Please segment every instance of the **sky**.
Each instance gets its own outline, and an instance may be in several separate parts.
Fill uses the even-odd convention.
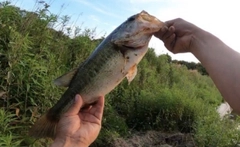
[[[45,0],[50,6],[49,11],[55,14],[66,15],[71,16],[72,25],[79,26],[86,28],[96,28],[96,36],[105,36],[109,34],[129,17],[144,10],[153,15],[162,21],[165,21],[177,18],[182,18],[213,34],[219,38],[225,43],[236,51],[240,52],[240,36],[239,38],[240,30],[239,28],[240,24],[240,7],[239,9],[240,1],[238,0]],[[159,39],[153,37],[148,46],[154,48],[157,55],[168,53],[173,59],[189,61],[190,62],[199,62],[191,53],[173,54],[167,50]],[[36,0],[10,0],[12,4],[18,6],[23,9],[30,10],[36,10]]]

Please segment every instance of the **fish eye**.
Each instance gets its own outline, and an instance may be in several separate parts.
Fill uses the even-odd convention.
[[[133,16],[129,18],[128,17],[128,21],[134,21],[135,20],[135,16]]]

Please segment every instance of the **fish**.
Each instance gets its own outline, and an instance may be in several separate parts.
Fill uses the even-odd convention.
[[[47,111],[47,113],[40,117],[30,129],[29,135],[36,138],[55,138],[56,127],[61,117],[71,106],[74,102],[74,98],[76,94],[80,94],[83,100],[84,106],[89,105],[97,101],[100,96],[103,96],[111,92],[125,77],[129,83],[133,80],[137,73],[137,66],[148,50],[149,42],[154,33],[160,30],[161,28],[166,26],[164,23],[154,16],[143,10],[141,12],[131,16],[106,37],[96,48],[86,60],[76,68],[54,80],[55,85],[60,86],[68,87],[61,97],[54,106]]]

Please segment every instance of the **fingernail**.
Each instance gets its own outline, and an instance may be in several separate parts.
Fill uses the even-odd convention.
[[[169,29],[170,31],[174,31],[174,27],[172,25]]]
[[[78,101],[79,97],[77,94],[75,97],[75,102]]]

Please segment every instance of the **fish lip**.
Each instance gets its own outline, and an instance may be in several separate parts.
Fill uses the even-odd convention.
[[[145,46],[145,45],[134,47],[125,45],[121,45],[125,48],[130,49],[140,49]]]

